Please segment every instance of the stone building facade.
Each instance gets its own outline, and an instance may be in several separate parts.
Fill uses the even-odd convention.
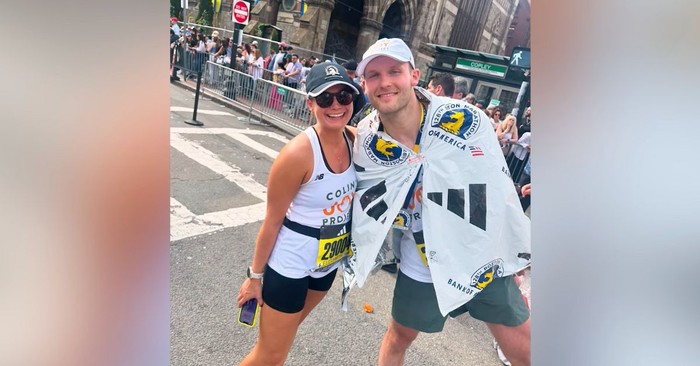
[[[503,55],[506,49],[506,43],[509,27],[514,15],[518,2],[528,0],[258,0],[252,1],[250,22],[244,31],[249,32],[262,23],[269,23],[277,8],[276,26],[282,29],[282,39],[297,47],[336,56],[345,59],[353,58],[359,60],[366,49],[380,37],[401,37],[413,50],[417,65],[424,74],[427,70],[427,66],[433,62],[433,48],[426,44],[437,44]],[[214,23],[218,27],[232,29],[231,13],[232,1],[225,1]],[[195,13],[197,0],[189,0],[190,8]],[[302,15],[300,10],[305,9]]]

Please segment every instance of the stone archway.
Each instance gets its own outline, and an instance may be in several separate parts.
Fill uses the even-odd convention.
[[[367,48],[378,39],[385,37],[391,37],[400,38],[410,45],[413,39],[416,7],[418,0],[366,0],[365,13],[360,21],[360,32],[357,44],[356,54],[359,59]]]
[[[383,26],[379,34],[378,38],[403,38],[404,13],[404,7],[401,1],[395,1],[390,5],[385,14],[382,22]]]
[[[331,14],[325,45],[324,53],[343,59],[351,59],[355,58],[360,30],[358,26],[363,15],[365,4],[364,0],[335,0],[335,5]]]

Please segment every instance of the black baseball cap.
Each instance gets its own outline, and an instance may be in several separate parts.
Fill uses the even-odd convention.
[[[341,65],[344,66],[346,70],[355,71],[356,71],[358,66],[357,62],[353,60],[350,60],[346,62]]]
[[[308,73],[306,78],[307,96],[310,97],[315,97],[319,95],[329,88],[335,85],[343,84],[349,87],[357,94],[359,94],[352,81],[343,67],[337,63],[328,61],[314,65]]]

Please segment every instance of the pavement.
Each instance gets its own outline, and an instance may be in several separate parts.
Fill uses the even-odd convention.
[[[236,296],[252,257],[254,241],[264,216],[266,184],[270,166],[277,153],[292,136],[284,131],[264,122],[248,122],[247,111],[240,111],[208,95],[200,99],[197,120],[203,123],[202,128],[183,123],[191,119],[194,94],[186,82],[171,84],[171,248],[170,252],[171,304],[171,364],[180,366],[199,365],[237,365],[255,344],[258,328],[247,328],[237,323]],[[342,279],[339,275],[326,297],[301,325],[285,365],[376,365],[379,345],[391,317],[391,296],[396,275],[380,271],[362,287],[351,291],[347,313],[340,309]],[[484,324],[464,314],[456,319],[448,319],[443,332],[435,334],[421,334],[406,354],[405,365],[501,365],[492,346],[492,337]],[[365,303],[372,305],[374,313],[366,313],[363,308]]]

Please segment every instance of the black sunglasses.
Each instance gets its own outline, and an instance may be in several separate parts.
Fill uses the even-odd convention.
[[[352,103],[354,99],[354,93],[347,90],[343,90],[337,93],[323,92],[314,98],[319,107],[323,108],[327,108],[331,106],[333,102],[334,96],[340,105],[348,105]]]

